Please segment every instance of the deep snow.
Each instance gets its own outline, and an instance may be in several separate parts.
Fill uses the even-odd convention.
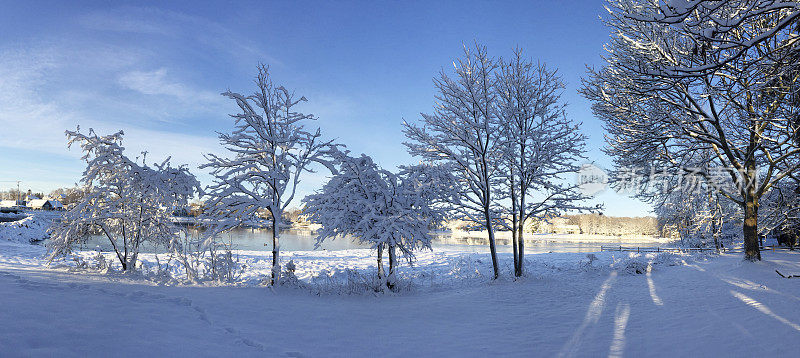
[[[312,271],[352,268],[366,277],[373,272],[371,251],[365,250],[293,253],[302,280],[328,290],[286,287],[266,288],[252,283],[242,286],[157,285],[147,277],[131,277],[112,272],[104,274],[68,268],[69,261],[47,268],[42,260],[43,247],[2,241],[0,245],[0,290],[2,297],[0,319],[0,350],[3,356],[134,356],[154,353],[160,356],[477,356],[495,355],[508,356],[709,356],[795,356],[800,349],[800,280],[780,278],[773,270],[778,269],[785,274],[800,274],[800,254],[785,252],[764,252],[765,261],[758,263],[741,262],[741,254],[729,254],[711,258],[673,255],[643,256],[602,253],[590,266],[584,254],[552,254],[530,255],[529,278],[514,282],[507,278],[492,282],[488,280],[488,255],[445,252],[421,255],[414,269],[404,265],[403,277],[413,279],[414,284],[398,294],[346,293],[330,289],[347,283],[347,279],[314,281]],[[259,253],[242,253],[253,260],[267,259]],[[506,267],[511,256],[502,255]]]

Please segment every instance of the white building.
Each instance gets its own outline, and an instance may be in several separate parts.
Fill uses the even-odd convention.
[[[1,200],[0,203],[0,207],[9,208],[7,207],[12,207],[16,206],[16,201],[14,200]]]
[[[28,208],[38,210],[59,210],[63,209],[63,205],[58,200],[48,199],[35,199],[28,202],[27,205]]]

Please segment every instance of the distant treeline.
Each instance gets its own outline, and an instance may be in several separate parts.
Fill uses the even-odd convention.
[[[0,191],[0,200],[8,200],[25,199],[29,193],[24,191],[17,191],[17,189],[8,189],[10,190]],[[29,194],[40,198],[44,195],[40,192],[33,192]]]
[[[575,233],[585,234],[623,236],[628,235],[641,235],[646,236],[657,235],[659,231],[657,219],[654,217],[619,217],[607,216],[599,214],[581,214],[577,215],[568,215],[549,221],[556,222],[555,225],[547,225],[550,229],[561,230],[566,229]],[[559,229],[558,219],[563,223]]]

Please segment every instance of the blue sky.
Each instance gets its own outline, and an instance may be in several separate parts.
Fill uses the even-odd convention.
[[[600,65],[602,48],[609,34],[598,19],[603,10],[601,1],[437,2],[237,2],[137,3],[111,2],[0,2],[0,117],[0,188],[10,188],[16,184],[4,181],[23,180],[22,187],[44,192],[77,182],[83,168],[77,150],[67,151],[63,131],[79,126],[106,132],[124,129],[129,155],[147,149],[152,160],[171,155],[174,161],[195,167],[203,161],[202,153],[220,152],[214,132],[229,130],[233,123],[226,115],[235,111],[235,105],[218,94],[226,89],[250,93],[257,62],[269,63],[274,79],[310,99],[303,109],[317,115],[324,135],[336,138],[354,152],[370,154],[386,168],[416,161],[405,152],[401,127],[403,119],[414,121],[433,106],[433,77],[461,54],[462,43],[482,42],[493,56],[508,55],[513,47],[521,46],[529,56],[558,68],[568,86],[563,97],[569,104],[568,116],[580,122],[589,139],[589,158],[604,168],[611,162],[600,150],[604,143],[602,126],[591,114],[589,103],[576,93],[587,65]],[[649,215],[649,205],[608,191],[594,199],[604,204],[607,215]],[[324,181],[324,175],[309,176],[301,189],[311,192]],[[209,178],[195,169],[201,180]]]

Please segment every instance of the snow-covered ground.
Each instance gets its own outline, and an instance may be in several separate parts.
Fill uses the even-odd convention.
[[[742,263],[741,254],[714,256],[681,256],[669,254],[642,256],[617,253],[598,253],[591,264],[585,254],[552,254],[528,255],[528,278],[514,282],[509,279],[510,255],[501,255],[506,272],[503,279],[491,282],[488,255],[450,251],[420,254],[414,268],[404,264],[399,274],[406,286],[397,294],[378,294],[358,289],[358,283],[374,274],[373,256],[369,250],[288,253],[286,260],[294,260],[302,285],[267,288],[257,284],[259,277],[269,272],[267,253],[241,252],[241,260],[249,265],[244,283],[237,286],[207,285],[161,285],[148,277],[80,270],[69,260],[48,267],[43,260],[44,247],[1,241],[0,246],[0,350],[3,356],[136,356],[155,353],[160,356],[485,356],[489,355],[512,356],[795,356],[800,349],[800,279],[783,279],[774,272],[776,268],[785,274],[800,274],[800,254],[785,252],[765,252],[763,263]],[[80,255],[90,259],[94,254],[88,251]]]

